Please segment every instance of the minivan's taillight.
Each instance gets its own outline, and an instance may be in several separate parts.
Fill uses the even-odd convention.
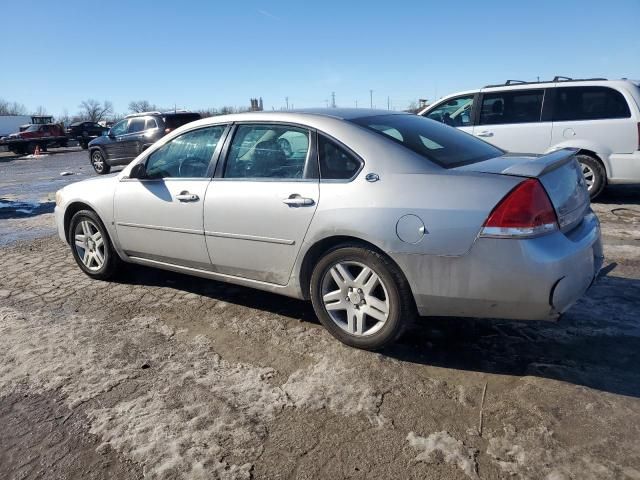
[[[556,230],[558,226],[557,216],[548,195],[539,181],[535,179],[529,179],[520,183],[501,200],[488,217],[481,231],[481,236],[488,237],[499,237],[504,238],[537,236]]]

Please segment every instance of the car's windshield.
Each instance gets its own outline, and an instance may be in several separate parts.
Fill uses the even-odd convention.
[[[32,132],[39,131],[40,125],[33,124],[24,130],[26,132]]]
[[[504,152],[498,148],[461,131],[426,118],[414,115],[402,115],[392,114],[352,119],[352,122],[385,136],[441,166],[447,168],[470,164],[501,156]]]

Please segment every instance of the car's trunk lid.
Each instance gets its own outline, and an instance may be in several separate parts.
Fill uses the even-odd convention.
[[[577,225],[582,219],[589,209],[590,203],[589,195],[580,166],[575,158],[576,149],[561,149],[543,156],[519,155],[510,154],[454,169],[468,171],[532,178],[538,178],[544,187],[551,200],[556,211],[561,229],[565,232]]]

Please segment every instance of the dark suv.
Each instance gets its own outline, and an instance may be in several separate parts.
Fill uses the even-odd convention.
[[[111,127],[107,135],[99,137],[89,143],[90,161],[97,174],[108,174],[112,166],[127,164],[152,144],[169,132],[187,123],[200,119],[201,115],[197,113],[182,111],[164,113],[156,112],[146,112],[129,115]]]
[[[70,124],[66,129],[66,133],[69,138],[77,140],[83,149],[88,149],[88,143],[94,138],[101,136],[109,130],[109,129],[95,122],[89,121],[79,121]]]

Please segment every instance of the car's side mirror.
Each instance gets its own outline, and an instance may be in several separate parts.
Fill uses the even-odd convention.
[[[139,163],[135,165],[134,165],[131,170],[129,174],[129,178],[134,179],[142,179],[146,178],[146,171],[145,164],[143,163]]]
[[[115,133],[114,135],[110,129],[107,133],[107,135],[110,139],[114,139],[116,138]]]

